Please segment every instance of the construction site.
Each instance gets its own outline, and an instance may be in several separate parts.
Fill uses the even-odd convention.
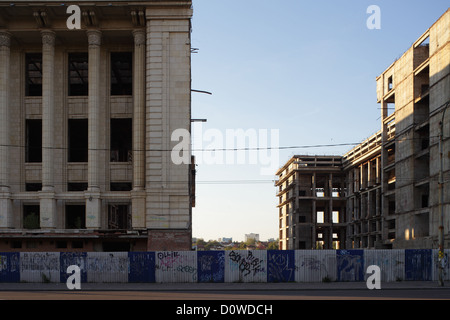
[[[313,156],[295,155],[275,173],[279,177],[276,182],[279,214],[280,249],[349,249],[353,248],[400,249],[408,248],[421,249],[437,248],[441,244],[448,248],[450,240],[450,113],[449,109],[450,99],[450,10],[447,10],[434,24],[419,37],[407,51],[376,78],[377,100],[381,110],[380,130],[343,155],[325,156]]]

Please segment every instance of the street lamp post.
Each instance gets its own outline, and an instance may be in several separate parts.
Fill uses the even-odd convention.
[[[438,238],[439,244],[438,260],[439,264],[439,286],[444,286],[444,264],[445,260],[444,247],[444,192],[443,163],[444,135],[444,128],[445,114],[450,102],[449,100],[445,105],[443,110],[442,119],[440,123],[439,146],[440,158],[439,185],[439,205],[440,209]]]

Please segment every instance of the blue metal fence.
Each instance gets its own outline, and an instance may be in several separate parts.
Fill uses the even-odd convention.
[[[0,282],[12,282],[12,283],[20,281],[19,253],[0,253]]]
[[[419,249],[401,250],[287,250],[249,251],[245,250],[229,251],[203,251],[123,252],[108,253],[102,252],[59,253],[51,252],[16,252],[0,253],[0,282],[66,282],[69,276],[66,269],[74,264],[80,268],[82,282],[122,282],[139,283],[192,282],[313,282],[328,280],[335,281],[363,281],[367,278],[366,269],[371,265],[378,265],[381,270],[381,281],[409,280],[414,281],[433,281],[438,279],[437,250]],[[445,266],[445,280],[450,280],[450,266]],[[450,252],[446,250],[447,257]]]

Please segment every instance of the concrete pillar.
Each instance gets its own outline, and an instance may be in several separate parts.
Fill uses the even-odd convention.
[[[314,198],[312,201],[312,220],[311,218],[312,224],[312,231],[311,229],[312,235],[312,242],[311,246],[314,250],[316,247],[316,240],[317,242],[316,233],[317,221],[317,217],[316,196],[316,173],[313,173],[312,177],[312,195]]]
[[[328,193],[327,195],[329,198],[328,214],[327,217],[328,221],[326,220],[325,222],[329,222],[330,224],[330,229],[329,227],[330,232],[328,240],[329,245],[329,249],[332,249],[333,243],[333,199],[332,195],[333,189],[333,175],[331,172],[328,177],[328,184],[327,182],[328,188]]]
[[[378,184],[380,183],[380,177],[381,179],[380,173],[381,175],[380,170],[380,159],[378,156],[375,160],[375,183]]]
[[[42,190],[40,193],[40,224],[41,228],[56,228],[56,206],[54,182],[54,152],[55,142],[54,135],[55,121],[54,117],[55,113],[54,94],[54,79],[55,39],[55,32],[48,30],[41,31],[42,43]]]
[[[145,143],[146,123],[145,119],[146,115],[145,104],[146,98],[145,70],[146,66],[145,62],[146,48],[146,34],[145,29],[137,29],[133,31],[134,43],[134,59],[133,82],[133,179],[132,202],[132,227],[135,229],[140,228],[145,229],[146,225],[145,218],[145,200],[146,196],[145,189]]]
[[[100,173],[101,166],[100,157],[100,130],[101,126],[100,115],[100,74],[101,32],[98,30],[87,30],[88,44],[88,59],[89,63],[88,80],[89,85],[88,94],[88,175],[88,189],[85,193],[86,203],[86,228],[90,228],[95,229],[100,228],[101,218],[100,183]]]
[[[9,100],[10,68],[10,53],[11,35],[5,31],[0,31],[0,228],[5,228],[12,227],[12,211],[10,195],[9,176],[9,159],[10,151],[9,126],[10,121],[9,116]]]
[[[360,171],[360,182],[359,187],[360,189],[364,189],[365,187],[365,181],[364,166],[362,163],[359,167]]]

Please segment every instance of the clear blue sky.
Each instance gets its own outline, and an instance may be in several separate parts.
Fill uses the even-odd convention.
[[[239,129],[256,131],[279,129],[279,145],[283,147],[359,143],[380,129],[380,108],[376,101],[376,77],[405,52],[449,7],[448,0],[384,0],[380,1],[342,0],[311,1],[289,0],[194,0],[192,46],[200,50],[192,56],[192,89],[211,91],[212,95],[192,93],[192,118],[208,119],[205,124],[194,123],[194,149],[209,149],[208,132],[222,133],[226,144],[226,129]],[[278,238],[278,216],[276,192],[273,182],[275,175],[260,175],[261,163],[251,164],[201,164],[197,166],[197,204],[193,211],[193,236],[207,240],[228,237],[240,242],[246,233],[259,233],[261,239]],[[279,151],[279,168],[294,154],[344,154],[351,146],[288,149]],[[371,15],[365,12],[371,4],[381,8],[381,29],[367,29],[366,22]],[[204,152],[194,151],[196,155],[203,158]]]

